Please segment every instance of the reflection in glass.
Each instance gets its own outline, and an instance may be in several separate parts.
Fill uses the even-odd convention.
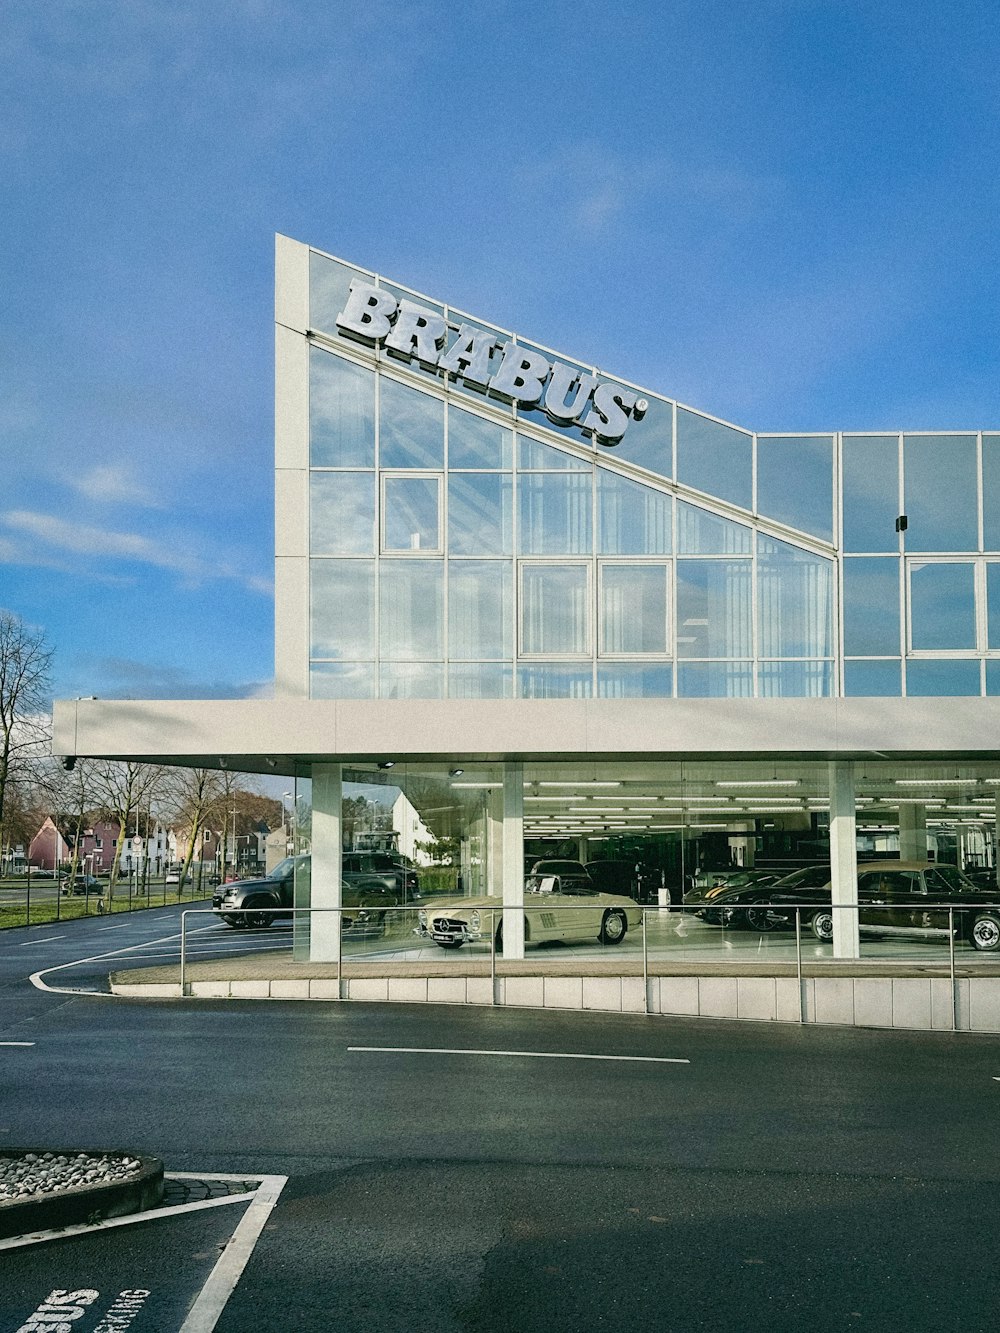
[[[1000,695],[1000,660],[992,659],[987,659],[985,664],[986,668],[986,693],[991,696]]]
[[[829,697],[832,693],[832,663],[820,661],[788,661],[784,662],[760,662],[758,675],[760,697]]]
[[[752,439],[750,435],[683,408],[677,408],[677,478],[679,482],[747,509],[751,507]]]
[[[320,560],[310,561],[311,651],[312,658],[340,658],[355,661],[374,658],[374,562],[366,560]]]
[[[442,469],[444,462],[444,402],[383,376],[381,377],[379,418],[380,426],[379,447],[380,467],[385,468],[407,468]]]
[[[525,470],[567,471],[582,471],[589,472],[592,466],[591,460],[579,457],[566,451],[534,440],[522,434],[518,434],[518,469]]]
[[[510,474],[491,473],[448,474],[448,514],[449,552],[454,555],[497,555],[510,554],[512,550],[512,479]]]
[[[1000,550],[1000,434],[984,434],[982,440],[983,504],[984,548],[989,551]]]
[[[666,565],[644,564],[616,565],[604,563],[600,572],[600,651],[604,654],[623,654],[666,653],[668,646],[667,610],[668,604],[668,571]]]
[[[671,501],[669,495],[600,467],[597,471],[598,505],[598,553],[621,555],[631,554],[650,555],[669,553],[671,545]]]
[[[592,547],[592,516],[591,512],[592,474],[521,474],[518,483],[519,550],[523,554],[553,555],[574,554],[590,554]]]
[[[522,567],[522,652],[526,654],[581,654],[590,651],[588,603],[588,568],[583,565],[555,565],[527,564]]]
[[[646,662],[603,664],[597,668],[597,692],[599,697],[612,698],[666,698],[672,695],[672,667],[668,664],[654,664]]]
[[[978,549],[978,519],[976,438],[972,436],[904,436],[905,511],[909,519],[904,543],[908,551],[974,551]]]
[[[818,657],[833,656],[833,593],[832,562],[785,543],[761,536],[758,540],[758,612],[759,650],[762,657]],[[809,689],[796,692],[809,694],[823,691]]]
[[[508,561],[452,561],[448,565],[449,634],[449,658],[453,660],[467,658],[508,658],[513,655],[512,632],[512,564]]]
[[[518,693],[521,698],[583,698],[592,696],[592,677],[590,666],[579,667],[558,663],[538,663],[518,667]]]
[[[845,653],[855,655],[889,655],[900,652],[899,615],[899,560],[895,558],[865,558],[851,557],[843,559],[844,577],[843,609]]]
[[[375,474],[371,472],[339,472],[311,472],[310,477],[310,550],[312,555],[341,554],[374,554],[375,508]]]
[[[988,648],[994,650],[1000,649],[1000,562],[991,562],[986,564],[987,610],[988,614]]]
[[[448,408],[448,466],[453,469],[508,469],[512,466],[513,436],[512,431],[450,404]]]
[[[355,277],[366,283],[372,280],[369,276],[329,257],[310,251],[309,258],[309,327],[333,335],[338,335],[336,316],[344,309],[349,293],[351,282]]]
[[[380,654],[382,658],[403,661],[439,659],[443,657],[443,561],[387,559],[380,562]]]
[[[680,560],[676,561],[677,601],[676,649],[678,657],[749,657],[752,651],[751,561],[745,560]]]
[[[846,697],[899,697],[902,692],[900,659],[885,661],[845,661],[845,683],[844,692]]]
[[[647,411],[641,419],[632,418],[620,443],[614,447],[616,456],[629,463],[637,465],[668,479],[673,477],[673,405],[644,391],[642,396],[648,403]]]
[[[911,649],[920,651],[975,649],[976,645],[974,566],[971,562],[937,562],[925,564],[910,562],[911,629]]]
[[[757,512],[831,542],[833,535],[833,436],[785,436],[779,437],[757,436]]]
[[[898,449],[898,436],[843,436],[842,445],[843,538],[845,551],[876,552],[896,552],[900,546],[894,523],[900,512]]]
[[[513,697],[513,672],[510,664],[498,663],[451,663],[448,672],[448,693],[451,698],[491,699]]]
[[[386,551],[440,550],[439,499],[440,483],[437,477],[400,477],[386,476],[384,480],[384,538]]]
[[[310,672],[310,696],[315,699],[348,699],[373,698],[375,694],[375,668],[373,662],[323,662],[312,664]]]
[[[699,698],[753,697],[753,681],[752,668],[750,662],[700,662],[678,664],[678,693],[679,697]]]
[[[312,466],[375,468],[375,374],[335,355],[313,347],[310,351],[310,461]]]
[[[926,697],[939,696],[978,696],[980,692],[980,672],[979,661],[975,659],[909,659],[906,668],[906,687],[908,696]]]
[[[715,515],[696,506],[678,500],[677,507],[677,549],[680,554],[704,555],[715,554],[749,554],[751,550],[751,527]]]
[[[444,667],[442,663],[426,662],[383,662],[380,667],[380,697],[384,699],[401,698],[444,698]]]

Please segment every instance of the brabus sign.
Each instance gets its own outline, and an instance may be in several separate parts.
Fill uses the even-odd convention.
[[[610,381],[605,381],[509,340],[501,342],[490,332],[463,322],[449,342],[449,324],[438,313],[365,282],[353,280],[345,307],[335,318],[340,333],[371,346],[384,345],[389,353],[405,361],[417,361],[424,369],[443,371],[447,376],[484,391],[502,401],[522,407],[541,407],[553,423],[560,426],[576,424],[606,446],[619,444],[631,419],[641,419],[649,405],[631,390]]]

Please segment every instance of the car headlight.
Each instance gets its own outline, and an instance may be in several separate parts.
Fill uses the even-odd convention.
[[[478,911],[474,911],[470,914],[469,921],[469,925],[472,930],[479,930],[481,922],[480,914]]]

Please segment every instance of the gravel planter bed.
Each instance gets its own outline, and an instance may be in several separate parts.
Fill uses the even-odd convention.
[[[163,1161],[115,1150],[0,1149],[0,1238],[97,1221],[157,1206],[163,1194]]]

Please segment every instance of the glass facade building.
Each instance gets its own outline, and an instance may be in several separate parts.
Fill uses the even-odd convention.
[[[671,698],[986,695],[1000,690],[1000,437],[988,433],[762,434],[715,419],[646,390],[618,442],[601,442],[599,428],[583,429],[578,402],[596,384],[635,387],[313,250],[308,276],[308,551],[308,682],[296,677],[311,699]],[[342,325],[354,292],[373,290],[419,330],[440,320],[433,363],[418,336],[395,347]],[[489,385],[512,347],[549,363],[544,401],[526,402]],[[456,352],[472,329],[490,355],[476,381]]]

